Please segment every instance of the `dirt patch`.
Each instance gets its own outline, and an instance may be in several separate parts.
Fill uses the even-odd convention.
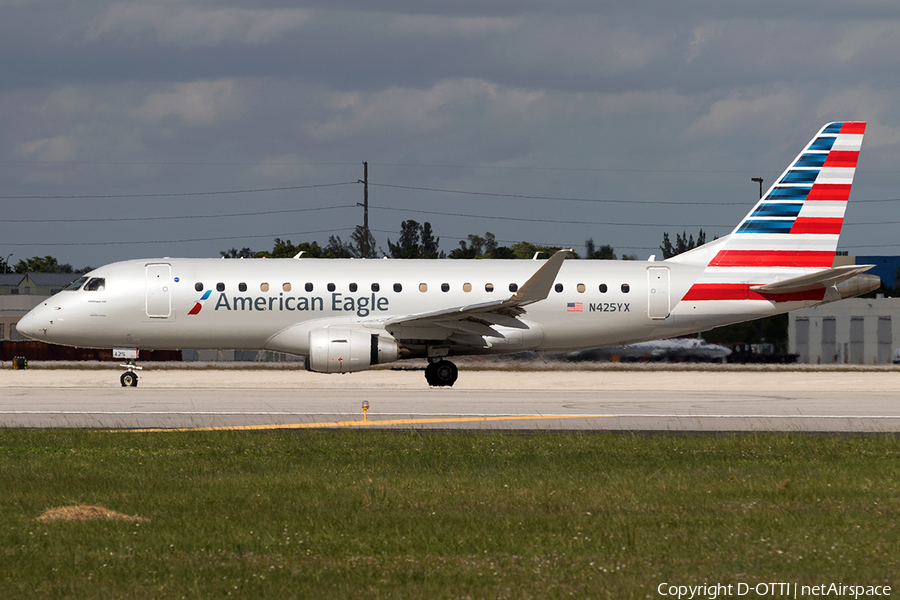
[[[125,521],[131,523],[138,523],[149,522],[149,519],[137,516],[129,516],[106,508],[101,506],[81,505],[61,507],[46,510],[43,514],[35,519],[37,522],[70,521],[111,520]]]

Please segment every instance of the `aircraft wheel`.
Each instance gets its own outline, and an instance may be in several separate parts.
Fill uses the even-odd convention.
[[[136,387],[138,383],[138,377],[136,373],[128,371],[121,375],[120,380],[122,387]]]
[[[427,383],[431,386],[436,386],[437,384],[434,379],[435,363],[430,362],[426,365],[425,372],[425,376]]]
[[[430,363],[426,369],[426,379],[430,385],[438,387],[448,387],[453,385],[458,377],[458,370],[455,364],[450,361],[442,360],[435,363]]]

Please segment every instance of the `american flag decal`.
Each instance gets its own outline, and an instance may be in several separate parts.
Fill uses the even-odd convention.
[[[583,312],[583,303],[579,302],[568,302],[567,305],[567,312]]]

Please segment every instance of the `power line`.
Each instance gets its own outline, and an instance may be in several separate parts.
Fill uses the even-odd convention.
[[[64,161],[42,160],[0,160],[0,164],[60,164],[83,165],[152,166],[339,166],[358,165],[354,162],[279,162],[257,161],[211,162],[207,161],[201,162],[159,162],[127,161]]]
[[[466,195],[543,200],[597,203],[644,204],[654,204],[678,206],[683,205],[722,206],[736,207],[749,205],[746,201],[724,202],[683,201],[679,200],[670,201],[633,199],[629,200],[580,198],[496,193],[492,192],[484,192],[410,186],[392,184],[374,183],[368,185],[391,188]],[[888,202],[900,201],[900,197],[891,199],[861,200],[852,200],[853,203]]]
[[[455,213],[381,206],[372,208],[376,210],[467,218],[492,221],[501,220],[519,222],[626,227],[664,228],[732,228],[735,223],[723,224],[693,223],[684,224],[674,223],[645,223],[602,221],[566,220],[544,219],[473,214],[469,213]],[[99,218],[71,219],[5,219],[6,223],[60,223],[141,222],[149,221],[240,218],[309,212],[337,210],[356,208],[357,204],[334,206],[241,213],[232,213],[205,215]],[[880,221],[878,222],[844,222],[846,226],[898,225],[900,221]]]
[[[388,163],[370,163],[374,166],[416,168],[465,169],[476,170],[545,171],[580,172],[667,173],[752,173],[762,171],[779,171],[783,166],[767,168],[743,169],[703,169],[671,168],[667,169],[598,167],[560,167],[535,165],[527,166],[442,164]],[[265,161],[184,161],[179,162],[163,161],[68,161],[12,159],[8,160],[0,160],[0,164],[102,165],[123,166],[332,166],[357,166],[359,162],[318,162],[284,161],[273,162]],[[897,170],[874,170],[857,168],[857,173],[897,173]]]
[[[580,220],[561,220],[526,218],[521,217],[489,216],[461,213],[452,213],[411,209],[387,207],[374,207],[375,210],[383,210],[434,215],[473,218],[484,220],[506,220],[510,221],[544,223],[563,224],[590,225],[613,226],[656,227],[698,227],[696,223],[685,225],[669,223],[663,224],[635,223],[603,222],[595,222]],[[712,224],[700,225],[700,227],[734,227],[733,223],[729,225],[718,225]]]
[[[613,199],[581,198],[500,193],[401,185],[369,182],[369,185],[390,188],[453,194],[507,198],[593,203],[640,204],[652,204],[677,206],[686,205],[738,207],[747,205],[745,201],[725,202],[714,202],[671,200]],[[123,194],[46,195],[10,195],[0,196],[0,199],[27,199],[31,200],[48,199],[107,199],[179,197],[263,193],[281,191],[290,191],[360,184],[361,180],[298,186],[286,186],[267,188],[186,192]],[[852,200],[853,204],[868,203],[899,202],[900,198]]]
[[[41,243],[9,243],[3,242],[5,246],[95,246],[122,245],[151,244],[169,244],[195,242],[272,238],[286,236],[309,235],[327,233],[333,234],[339,232],[353,231],[347,227],[342,229],[330,229],[313,231],[255,235],[228,236],[203,238],[194,238],[170,240],[149,240],[139,241],[135,240],[123,241],[101,242],[71,242],[67,243],[63,242]]]
[[[199,192],[157,193],[127,194],[81,195],[66,195],[44,196],[33,195],[29,196],[23,195],[0,196],[0,199],[94,199],[127,198],[168,197],[199,196],[233,194],[297,190],[348,185],[356,185],[356,181],[345,182],[299,186],[291,186],[268,188]]]
[[[207,219],[241,217],[263,216],[277,214],[332,210],[352,208],[356,208],[356,205],[343,205],[341,206],[334,206],[311,208],[278,210],[274,211],[260,211],[249,213],[236,213],[205,215],[170,216],[140,217],[105,218],[93,219],[5,219],[4,221],[10,223],[44,223],[67,222],[119,222],[144,221],[195,219]]]

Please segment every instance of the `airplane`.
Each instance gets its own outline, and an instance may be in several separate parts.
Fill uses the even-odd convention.
[[[614,347],[608,347],[572,352],[561,355],[565,360],[586,361],[664,361],[687,362],[717,362],[724,363],[732,352],[729,348],[716,344],[711,344],[700,338],[688,337],[679,337],[638,343]]]
[[[425,379],[430,386],[452,386],[459,376],[453,356],[523,352],[559,353],[668,338],[853,297],[878,288],[879,277],[862,273],[873,265],[832,266],[866,125],[866,122],[830,122],[819,131],[729,235],[662,261],[565,260],[571,249],[562,249],[545,260],[468,260],[279,259],[233,259],[157,258],[116,262],[91,271],[26,314],[17,325],[19,332],[35,340],[82,347],[113,348],[114,356],[126,360],[120,382],[127,387],[137,386],[136,360],[140,349],[238,349],[276,351],[305,357],[305,368],[318,373],[352,373],[400,359],[426,359]]]

